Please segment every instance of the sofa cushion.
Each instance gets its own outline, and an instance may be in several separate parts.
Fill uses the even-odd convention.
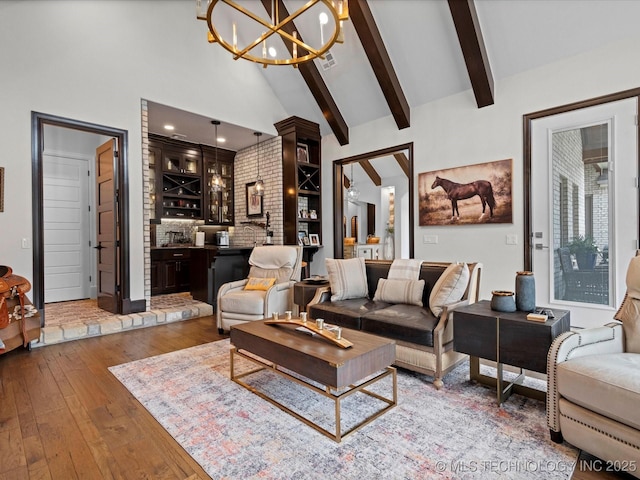
[[[249,260],[250,268],[249,276],[259,278],[272,277],[276,277],[276,283],[282,283],[290,280],[295,268],[298,254],[297,247],[277,245],[272,246],[256,247],[252,250]]]
[[[233,290],[224,295],[220,299],[220,303],[219,308],[224,312],[232,312],[241,314],[262,315],[264,314],[264,307],[266,291],[260,290],[242,290]]]
[[[412,305],[396,304],[363,315],[361,319],[361,329],[366,332],[382,336],[396,340],[400,340],[426,346],[433,347],[433,331],[438,322],[438,320],[429,309]]]
[[[375,301],[381,301],[394,304],[405,304],[423,306],[422,299],[422,295],[425,283],[424,280],[385,279],[380,278],[378,282],[378,286],[373,299]]]
[[[389,303],[379,302],[374,302],[365,297],[365,298],[350,299],[319,303],[314,305],[310,305],[309,309],[311,318],[315,319],[319,318],[323,318],[326,323],[333,324],[352,329],[361,330],[361,316],[383,308],[389,307]]]
[[[632,353],[615,353],[617,354],[594,355],[579,357],[560,363],[557,367],[557,380],[558,390],[561,396],[578,405],[636,429],[640,429],[640,411],[637,407],[640,397],[640,355]]]
[[[367,297],[368,292],[367,287],[367,277],[364,258],[355,258],[351,259],[326,259],[325,263],[329,277],[332,295],[331,300],[333,301]]]
[[[436,317],[440,316],[445,305],[457,302],[461,300],[468,286],[470,274],[468,267],[465,263],[452,263],[444,271],[432,289],[429,299],[429,306],[432,312]]]

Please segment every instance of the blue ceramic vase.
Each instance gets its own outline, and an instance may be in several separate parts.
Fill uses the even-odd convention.
[[[497,291],[492,291],[492,297],[490,305],[492,310],[496,311],[505,312],[512,312],[516,311],[516,306],[514,298],[514,292],[506,291],[499,291],[495,290]]]
[[[515,301],[517,310],[525,312],[532,312],[536,309],[535,292],[535,279],[532,272],[528,271],[518,271],[516,277],[515,294],[516,296]]]

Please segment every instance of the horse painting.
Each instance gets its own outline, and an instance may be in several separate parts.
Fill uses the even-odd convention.
[[[463,184],[457,183],[447,179],[437,176],[431,187],[434,190],[438,187],[442,187],[451,202],[452,210],[452,219],[459,219],[460,215],[458,209],[458,200],[468,199],[478,195],[482,203],[482,212],[480,219],[484,217],[487,204],[490,210],[490,216],[493,217],[496,203],[493,193],[493,188],[490,182],[485,180],[479,180],[469,183]]]

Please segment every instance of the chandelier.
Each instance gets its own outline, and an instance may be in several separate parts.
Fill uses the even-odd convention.
[[[235,60],[241,58],[262,64],[265,68],[269,65],[291,65],[295,68],[300,64],[318,58],[324,59],[324,55],[334,44],[343,42],[342,22],[348,19],[348,0],[310,0],[294,12],[283,17],[280,13],[280,3],[284,0],[271,0],[271,17],[264,18],[234,0],[196,0],[197,19],[208,22],[208,43],[217,43],[233,54]],[[310,41],[306,42],[295,28],[293,20],[296,20]],[[333,27],[331,34],[325,34],[325,29],[331,20]],[[249,39],[246,44],[238,45],[238,37]],[[244,3],[257,4],[253,1]]]

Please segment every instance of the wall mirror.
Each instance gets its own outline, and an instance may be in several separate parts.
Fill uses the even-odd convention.
[[[414,258],[414,226],[413,143],[408,143],[334,161],[334,258],[350,258],[358,256],[373,259]]]

